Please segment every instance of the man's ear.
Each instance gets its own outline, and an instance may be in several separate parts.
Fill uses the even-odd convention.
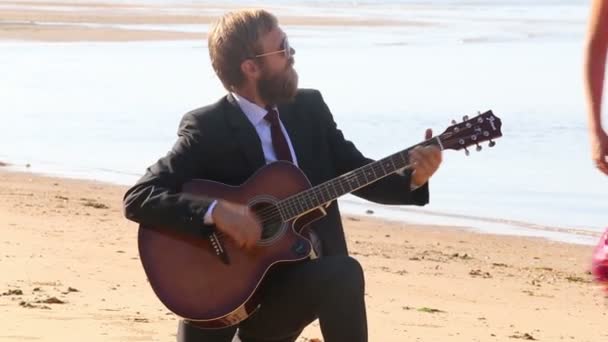
[[[260,71],[259,65],[254,61],[250,59],[246,59],[248,60],[243,61],[240,66],[242,72],[246,79],[257,79]]]

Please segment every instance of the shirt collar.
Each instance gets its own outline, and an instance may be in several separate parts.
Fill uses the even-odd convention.
[[[238,104],[241,109],[248,119],[254,126],[259,124],[263,120],[265,116],[268,112],[265,108],[263,108],[241,96],[234,92],[231,92],[232,96],[234,97]]]

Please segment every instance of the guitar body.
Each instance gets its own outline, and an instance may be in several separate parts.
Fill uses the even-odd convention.
[[[262,239],[251,252],[240,248],[230,239],[216,232],[209,237],[183,233],[170,227],[139,226],[138,245],[142,264],[149,281],[156,295],[169,310],[203,328],[222,328],[236,324],[245,319],[258,308],[259,304],[255,294],[265,275],[273,265],[303,260],[310,257],[312,246],[309,240],[300,234],[305,225],[325,215],[323,210],[317,209],[285,222],[273,214],[274,203],[310,188],[310,183],[302,171],[292,164],[285,162],[276,162],[263,167],[241,186],[235,187],[204,180],[194,180],[184,185],[183,192],[215,198],[248,205],[256,214],[270,216],[263,224]]]

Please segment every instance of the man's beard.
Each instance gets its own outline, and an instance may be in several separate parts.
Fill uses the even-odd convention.
[[[277,105],[292,102],[296,95],[298,82],[298,73],[293,69],[292,65],[288,65],[286,69],[283,71],[274,75],[268,75],[266,71],[264,77],[258,80],[258,92],[263,101],[269,105]]]

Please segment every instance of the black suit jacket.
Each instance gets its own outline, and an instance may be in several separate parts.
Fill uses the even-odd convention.
[[[182,184],[192,179],[208,179],[231,185],[239,185],[246,181],[256,170],[266,164],[259,138],[254,128],[231,95],[227,95],[214,104],[194,110],[184,115],[178,131],[178,139],[170,152],[147,169],[146,174],[125,194],[124,201],[125,214],[128,219],[148,225],[169,226],[188,231],[211,231],[212,227],[205,226],[203,222],[205,212],[214,199],[191,195],[180,192]],[[329,109],[318,90],[299,90],[293,103],[279,106],[279,113],[293,145],[299,166],[314,186],[373,161],[362,155],[350,141],[346,140],[334,121]],[[429,202],[428,184],[410,192],[410,176],[407,172],[404,176],[391,175],[353,193],[370,201],[386,204],[408,204],[423,205]],[[327,216],[313,223],[312,227],[320,237],[324,255],[347,255],[347,249],[338,206],[335,201],[327,210]]]

